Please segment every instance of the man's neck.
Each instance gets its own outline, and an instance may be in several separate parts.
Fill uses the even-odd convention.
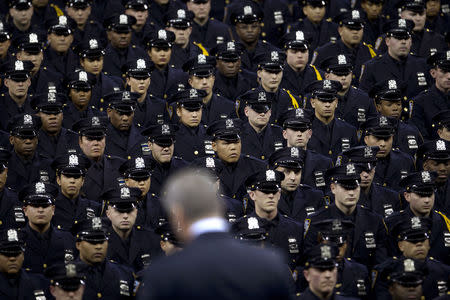
[[[275,88],[269,88],[263,85],[261,85],[266,92],[276,93],[278,90],[279,86],[278,86]]]
[[[76,194],[70,195],[64,191],[62,188],[61,191],[62,195],[69,199],[69,200],[73,200],[77,198],[79,195],[79,190]]]
[[[167,65],[168,64],[162,64],[156,65],[155,63],[155,66],[158,70],[163,71],[166,69]]]
[[[339,202],[335,201],[336,207],[343,213],[347,216],[351,215],[355,210],[356,209],[356,205],[349,207],[342,205]]]
[[[334,119],[334,113],[332,116],[328,117],[324,117],[320,116],[317,114],[316,113],[316,118],[320,121],[326,125],[327,125],[333,121]]]
[[[257,207],[255,207],[255,211],[256,215],[257,215],[261,218],[268,220],[272,220],[276,217],[278,213],[277,209],[272,210],[274,211],[268,212],[267,212]]]
[[[50,223],[45,224],[41,225],[37,225],[30,222],[29,221],[29,225],[31,229],[41,234],[46,232],[50,227]]]
[[[116,233],[122,240],[126,240],[130,235],[132,230],[132,228],[131,228],[127,230],[121,230],[117,228],[114,226],[113,225],[113,229]]]
[[[138,99],[138,103],[143,103],[145,101],[147,94],[147,92],[146,92],[142,94],[141,94],[139,98]]]
[[[213,94],[211,93],[207,95],[207,96],[203,98],[203,104],[206,104],[204,105],[208,104],[211,99]]]
[[[35,151],[34,151],[29,155],[25,155],[27,156],[18,153],[16,150],[15,152],[19,158],[21,158],[23,160],[28,161],[26,160],[31,160],[33,157],[35,153]]]
[[[20,107],[22,107],[22,106],[25,102],[27,98],[27,95],[25,95],[21,97],[16,96],[10,93],[9,94],[11,99]]]
[[[58,128],[60,129],[54,132],[45,131],[45,133],[49,136],[55,137],[58,136],[62,129],[63,128]]]
[[[99,162],[103,159],[103,155],[101,155],[97,157],[88,157],[89,159],[95,163]]]
[[[20,24],[15,21],[17,20],[13,20],[13,22],[17,29],[20,29],[18,30],[23,32],[26,31],[30,28],[31,24],[31,20],[26,24]]]
[[[350,88],[350,85],[347,89],[339,91],[338,94],[339,96],[344,97],[346,95]]]
[[[133,25],[132,27],[134,31],[139,32],[141,32],[145,24],[146,23],[138,25]]]
[[[447,89],[440,87],[436,84],[435,83],[435,87],[444,94],[449,94],[450,92],[450,88]]]
[[[348,48],[350,49],[354,49],[358,47],[357,46],[360,44],[350,44],[341,39],[342,43]]]
[[[407,55],[403,57],[401,57],[397,55],[395,55],[389,51],[389,50],[388,48],[388,53],[391,58],[397,61],[402,61],[402,60],[404,61],[407,57]]]
[[[415,216],[422,218],[426,218],[430,217],[431,211],[427,212],[429,213],[425,213],[423,214],[418,212],[414,210],[410,207],[410,209]]]
[[[303,67],[297,68],[295,67],[289,64],[289,65],[296,73],[300,73],[303,72],[306,67],[306,65],[301,66]]]
[[[312,289],[310,289],[312,293],[316,296],[321,300],[326,300],[331,299],[333,295],[333,291],[332,291],[328,293],[321,293],[317,291],[315,291]]]
[[[361,187],[361,192],[365,194],[365,195],[369,195],[371,188],[371,183],[369,186],[365,187]]]
[[[197,18],[194,18],[194,20],[198,25],[202,26],[206,24],[209,19],[210,18],[205,18],[201,19]]]
[[[85,111],[89,106],[89,102],[85,105],[78,105],[74,103],[75,108],[79,111]]]
[[[87,23],[82,23],[84,24],[77,24],[78,29],[82,31],[84,31],[86,24]]]
[[[256,126],[249,122],[250,126],[257,132],[255,133],[259,133],[257,134],[261,133],[267,126],[267,124],[263,125],[265,126],[260,127]]]
[[[252,51],[256,48],[258,41],[259,40],[255,40],[254,42],[249,43],[242,41],[243,44],[247,50],[251,52]]]
[[[0,55],[0,59],[2,59],[2,60],[6,58],[8,52],[6,50],[4,53]]]

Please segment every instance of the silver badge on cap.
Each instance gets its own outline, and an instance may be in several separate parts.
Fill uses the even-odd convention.
[[[79,81],[82,81],[87,82],[88,80],[88,76],[86,72],[84,71],[80,71],[79,74]]]
[[[158,39],[167,40],[167,34],[165,30],[162,29],[158,31]]]
[[[122,101],[126,101],[129,100],[127,101],[131,100],[131,95],[129,91],[124,91],[122,94]]]
[[[260,228],[258,222],[258,220],[254,217],[249,217],[247,221],[248,225],[248,229],[258,229]]]
[[[446,60],[450,60],[450,50],[448,51],[446,51]]]
[[[411,259],[405,259],[403,263],[404,265],[404,271],[407,272],[414,272],[416,271],[414,261]]]
[[[99,117],[95,116],[93,118],[92,116],[91,122],[91,126],[100,126],[100,121]]]
[[[65,266],[66,272],[66,276],[69,277],[75,277],[77,274],[76,269],[76,265],[74,264],[68,264]]]
[[[321,253],[321,258],[324,259],[331,259],[332,255],[331,254],[331,247],[327,245],[324,245],[320,247]]]
[[[364,149],[364,156],[365,158],[369,158],[373,156],[373,152],[371,147],[367,146]]]
[[[45,185],[43,182],[37,182],[35,185],[35,193],[40,194],[44,193],[46,192]]]
[[[273,170],[267,170],[266,173],[266,181],[274,181],[276,180],[275,171]]]
[[[399,19],[398,22],[398,27],[401,28],[407,28],[406,24],[406,20],[404,19]]]
[[[122,187],[120,193],[121,191],[121,199],[129,199],[130,197],[130,189],[127,187]]]
[[[126,25],[128,25],[128,16],[124,14],[121,14],[119,17],[119,24]]]
[[[196,89],[190,89],[189,94],[189,98],[196,98],[198,97],[198,93]]]
[[[94,230],[101,230],[102,228],[102,222],[100,217],[95,217],[91,219],[91,223],[93,231]]]
[[[421,221],[419,217],[415,216],[411,218],[411,228],[414,229],[420,229],[422,228],[421,223]]]
[[[143,158],[141,157],[137,157],[135,160],[135,168],[140,169],[146,168],[145,167],[145,162]]]
[[[178,10],[177,11],[177,17],[181,19],[186,19],[186,11],[184,9],[180,9]]]
[[[92,49],[98,49],[99,45],[98,47],[98,41],[95,39],[90,39],[89,42],[89,48]]]
[[[29,36],[29,43],[38,43],[38,38],[37,34],[33,33],[30,33]]]
[[[297,108],[295,111],[295,117],[298,118],[304,118],[304,110],[300,108]]]
[[[205,162],[206,166],[206,168],[215,168],[215,162],[213,158],[211,157],[207,157]]]
[[[243,10],[244,10],[244,15],[249,15],[253,14],[253,11],[251,6],[245,6]]]
[[[355,165],[353,164],[347,164],[346,169],[346,175],[352,175],[356,174],[356,172]]]
[[[422,182],[425,183],[430,183],[431,181],[431,176],[429,172],[427,171],[423,171],[421,172]]]
[[[332,87],[331,81],[329,80],[323,80],[323,89],[331,89]]]
[[[0,23],[0,32],[3,31],[4,31],[4,25],[1,21]]]
[[[380,116],[379,122],[379,126],[388,126],[388,119],[384,116]]]
[[[170,128],[168,124],[162,124],[161,129],[161,133],[164,135],[169,135],[170,133]]]
[[[274,61],[278,61],[279,59],[279,55],[277,51],[272,51],[271,54],[271,60]]]
[[[18,71],[22,71],[24,70],[24,66],[23,61],[17,60],[15,63],[15,70]]]
[[[264,91],[260,91],[258,95],[258,101],[262,102],[267,100],[266,93]]]
[[[227,51],[234,51],[236,50],[235,45],[235,43],[233,42],[228,42],[227,45]]]
[[[392,79],[388,81],[388,86],[389,90],[397,89],[397,83],[395,79]]]
[[[338,54],[337,60],[338,58],[338,63],[339,65],[346,64],[347,64],[347,61],[345,55],[341,54],[339,56]]]
[[[67,21],[68,21],[66,16],[60,16],[59,19],[59,25],[66,26],[67,26]]]
[[[145,69],[146,67],[146,63],[144,59],[138,59],[137,62],[137,69]]]
[[[299,158],[299,149],[296,147],[292,147],[290,152],[291,157],[295,158]]]
[[[332,226],[331,230],[334,231],[341,231],[343,230],[341,220],[339,219],[333,219],[332,224]]]
[[[352,13],[352,19],[360,19],[360,14],[358,10],[353,10]]]
[[[7,232],[8,243],[9,242],[15,242],[19,241],[18,237],[18,233],[16,229],[9,229]]]
[[[23,124],[26,125],[33,125],[33,120],[31,115],[27,114],[26,113],[23,117]]]
[[[296,31],[296,41],[301,41],[305,40],[305,39],[303,31]]]
[[[206,64],[206,56],[203,54],[199,54],[197,58],[198,65],[199,64]]]
[[[234,123],[232,119],[228,119],[225,121],[225,125],[226,129],[234,128]]]
[[[78,156],[73,154],[72,153],[69,157],[69,165],[72,166],[78,166],[79,164]]]
[[[436,143],[436,150],[439,151],[446,151],[446,146],[445,141],[441,140],[437,140]]]
[[[56,101],[56,94],[54,93],[48,93],[47,96],[47,102],[50,103],[55,103]]]

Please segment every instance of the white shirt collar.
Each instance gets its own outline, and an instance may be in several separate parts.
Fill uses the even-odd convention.
[[[189,230],[192,236],[195,238],[202,234],[212,232],[227,232],[229,227],[229,226],[228,222],[224,219],[219,217],[212,217],[203,219],[200,220],[195,222],[190,226]]]

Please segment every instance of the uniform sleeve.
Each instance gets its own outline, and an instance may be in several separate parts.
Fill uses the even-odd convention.
[[[367,92],[369,92],[370,88],[375,84],[375,81],[372,74],[373,70],[372,72],[371,64],[367,63],[362,65],[359,88]]]
[[[430,129],[432,128],[426,128],[425,123],[423,118],[425,114],[424,108],[422,104],[421,97],[417,97],[413,99],[414,103],[412,114],[411,122],[417,127],[424,139],[429,139],[431,138],[431,134]]]

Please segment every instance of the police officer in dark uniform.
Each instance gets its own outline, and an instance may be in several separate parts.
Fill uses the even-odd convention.
[[[317,244],[320,232],[314,226],[317,222],[329,219],[338,219],[349,220],[355,224],[355,228],[350,235],[348,246],[345,256],[367,266],[373,266],[384,261],[387,257],[386,240],[386,228],[381,216],[372,212],[367,208],[357,205],[360,194],[360,171],[356,165],[352,163],[347,163],[327,170],[326,174],[330,184],[331,191],[334,195],[335,199],[334,204],[325,207],[308,217],[305,221],[305,233],[304,246],[306,250],[311,247]]]
[[[132,25],[133,32],[132,33],[132,43],[143,48],[145,46],[144,39],[149,32],[157,29],[154,23],[149,18],[149,13],[148,9],[149,7],[147,1],[143,0],[128,0],[125,4],[125,14],[132,16],[136,19],[136,23]]]
[[[83,296],[85,288],[85,274],[80,272],[81,265],[70,262],[68,263],[63,263],[55,264],[46,269],[45,276],[50,279],[50,285],[49,290],[53,297],[57,300],[65,299],[70,297],[75,300],[81,300]]]
[[[60,16],[49,28],[47,37],[49,45],[44,52],[44,56],[45,62],[49,69],[51,69],[64,77],[75,71],[79,64],[78,56],[75,53],[70,47],[73,41],[73,28],[70,20],[65,16]]]
[[[79,251],[79,258],[74,262],[82,264],[80,269],[86,276],[86,286],[84,294],[85,299],[105,298],[114,300],[131,299],[133,292],[133,286],[134,280],[132,274],[132,270],[120,264],[110,261],[106,259],[108,246],[107,227],[105,221],[98,217],[95,217],[78,223],[74,230],[76,233],[76,246]]]
[[[168,119],[166,105],[163,100],[153,96],[149,91],[149,87],[151,83],[151,73],[154,67],[153,63],[144,58],[137,58],[127,63],[127,70],[125,74],[126,78],[127,89],[131,92],[129,96],[138,98],[135,112],[134,123],[144,128],[152,124],[156,124]],[[159,83],[155,82],[156,86]]]
[[[361,169],[361,178],[360,183],[361,191],[358,203],[359,204],[382,216],[387,217],[392,214],[401,210],[402,205],[399,193],[395,191],[374,183],[373,181],[375,174],[377,159],[376,155],[379,149],[378,147],[361,146],[357,146],[344,151],[338,158],[339,161],[345,163],[349,162],[354,163]]]
[[[426,17],[425,28],[429,29],[440,34],[444,36],[449,32],[450,18],[449,14],[445,14],[441,9],[445,1],[427,0],[425,1],[426,7]],[[448,8],[448,3],[447,6]]]
[[[202,114],[202,103],[203,99],[206,95],[205,91],[190,88],[176,93],[170,98],[168,103],[174,105],[178,119],[178,129],[175,135],[176,145],[175,143],[174,155],[190,162],[200,157],[214,154],[211,148],[211,141],[209,137],[206,133],[206,125],[201,124]]]
[[[160,246],[165,256],[169,256],[176,253],[182,249],[183,244],[177,237],[173,230],[171,225],[165,218],[161,218],[158,223],[158,227],[156,228],[155,232],[160,235],[161,240],[160,242]]]
[[[19,114],[10,120],[9,126],[10,138],[10,143],[13,147],[13,151],[8,163],[9,169],[6,184],[8,187],[19,190],[27,184],[41,180],[44,181],[50,181],[54,179],[50,165],[51,161],[36,151],[38,142],[38,133],[41,123],[39,118],[28,114]]]
[[[302,245],[302,227],[300,223],[280,213],[277,207],[281,194],[280,184],[284,177],[283,173],[273,170],[261,170],[247,178],[245,184],[249,191],[249,196],[254,203],[255,211],[235,221],[232,226],[232,233],[239,234],[242,230],[263,228],[266,232],[266,245],[273,247],[282,252],[286,262],[292,270],[295,268],[301,253]]]
[[[42,25],[58,18],[58,16],[62,15],[64,7],[61,4],[61,8],[58,4],[60,5],[61,1],[54,1],[50,4],[48,0],[32,0],[33,12],[32,21],[31,19],[32,24],[35,24],[40,27],[44,27]]]
[[[189,74],[188,84],[195,89],[204,90],[207,95],[203,98],[202,119],[202,124],[209,125],[213,122],[221,118],[234,117],[236,111],[234,103],[230,100],[217,94],[213,93],[213,88],[215,80],[215,76],[214,74],[216,62],[214,57],[200,54],[189,59],[183,66],[183,70]],[[170,110],[168,114],[172,114],[172,121],[175,115]]]
[[[139,208],[138,207],[136,201],[141,192],[138,188],[121,187],[117,186],[106,193],[101,197],[107,201],[106,215],[111,222],[111,226],[108,231],[108,252],[107,257],[111,260],[129,267],[136,273],[140,272],[150,265],[151,261],[162,254],[159,242],[160,240],[153,230],[146,229],[140,226],[135,226]]]
[[[19,198],[24,204],[24,213],[28,220],[27,225],[23,228],[26,255],[24,262],[24,267],[34,273],[42,273],[49,265],[66,260],[69,261],[74,259],[75,255],[75,245],[73,237],[69,232],[60,230],[52,226],[51,221],[55,208],[55,199],[58,193],[58,189],[56,185],[39,181],[26,186],[19,192]]]
[[[91,164],[88,158],[84,155],[73,149],[69,149],[66,153],[59,156],[52,162],[52,166],[56,173],[56,181],[59,186],[59,192],[55,199],[55,211],[52,220],[52,224],[59,229],[71,231],[73,226],[80,221],[100,215],[101,211],[101,206],[98,202],[88,199],[81,195],[81,191],[87,171]]]
[[[443,139],[447,141],[450,141],[450,110],[444,110],[432,117],[432,127],[435,128],[440,139]]]
[[[235,100],[238,96],[243,94],[250,89],[258,86],[255,74],[244,69],[241,69],[241,56],[245,48],[241,43],[233,41],[225,43],[220,43],[210,51],[210,55],[216,57],[217,68],[215,76],[214,89],[214,93],[220,94],[229,99]]]
[[[269,120],[271,116],[273,103],[265,91],[259,91],[251,90],[240,96],[240,100],[245,102],[244,114],[247,118],[247,121],[243,123],[241,130],[242,153],[265,160],[275,151],[282,148],[283,146],[282,128],[278,125],[270,124]]]
[[[8,31],[11,35],[13,39],[20,38],[20,36],[33,32],[39,32],[45,35],[45,28],[41,28],[43,24],[33,24],[32,19],[34,11],[31,0],[10,0],[9,3],[9,11],[8,18],[4,19],[8,21],[6,25]]]
[[[430,246],[429,255],[442,262],[448,265],[449,261],[450,244],[448,242],[450,236],[449,219],[445,214],[437,210],[433,210],[434,204],[435,174],[427,171],[420,171],[422,172],[413,173],[402,179],[401,184],[405,189],[403,196],[409,205],[403,210],[385,219],[388,230],[392,233],[392,227],[400,221],[408,220],[415,216],[421,218],[431,220],[431,225]],[[395,246],[396,241],[391,239],[391,247],[392,255],[398,255],[398,250]]]
[[[325,71],[325,79],[340,81],[342,88],[338,93],[339,102],[335,113],[336,117],[340,118],[357,128],[370,117],[375,117],[377,114],[373,100],[369,99],[367,93],[351,85],[352,82],[353,72],[352,58],[347,54],[334,54],[334,55],[323,60],[320,66],[321,69]]]
[[[26,272],[22,267],[24,259],[24,254],[25,246],[22,232],[15,229],[7,228],[7,229],[0,231],[0,276],[2,280],[0,280],[0,295],[6,299],[15,299],[32,300],[45,298],[44,291],[49,284],[39,275]]]
[[[387,20],[386,16],[382,13],[383,5],[388,1],[382,0],[361,0],[361,13],[365,23],[363,41],[374,46],[378,50],[377,43],[382,41],[377,40],[383,33],[383,27]]]
[[[80,66],[87,72],[95,75],[95,83],[93,83],[91,99],[90,104],[101,111],[105,111],[107,107],[107,104],[103,98],[105,96],[123,88],[123,80],[119,77],[109,75],[105,72],[103,72],[105,51],[98,39],[93,38],[82,42],[78,48],[78,54],[80,58]]]
[[[290,217],[302,224],[303,224],[306,217],[318,210],[326,204],[323,198],[323,192],[307,185],[300,183],[303,173],[303,160],[301,149],[294,147],[285,147],[274,152],[269,159],[269,167],[281,172],[283,172],[285,177],[281,183],[281,196],[278,205],[278,209],[281,213]]]
[[[11,43],[11,37],[5,26],[5,25],[1,20],[0,23],[0,65],[2,65],[8,61],[11,57],[10,49]]]
[[[145,142],[145,138],[140,134],[140,128],[133,124],[133,121],[136,104],[136,99],[131,96],[130,93],[125,92],[121,93],[112,94],[112,97],[105,97],[109,105],[107,111],[109,122],[107,126],[107,136],[105,153],[113,156],[117,156],[125,159],[129,153],[139,153],[141,148],[141,144]]]
[[[324,172],[328,169],[332,167],[332,160],[327,156],[318,153],[313,150],[307,148],[308,143],[312,135],[311,120],[313,116],[313,111],[305,110],[298,108],[297,109],[288,111],[279,122],[283,127],[283,136],[286,141],[286,147],[297,147],[301,149],[300,153],[303,161],[302,175],[301,182],[312,187],[323,190],[327,190],[324,177]]]
[[[92,91],[92,87],[95,80],[95,76],[82,70],[80,70],[69,74],[68,79],[68,96],[69,100],[63,108],[63,127],[68,128],[72,128],[73,124],[82,119],[95,116],[100,116],[105,114],[104,112],[100,112],[98,109],[91,105]]]
[[[179,85],[182,84],[187,87],[187,75],[180,69],[176,68],[172,65],[169,65],[172,53],[172,47],[175,40],[175,35],[173,32],[162,29],[150,32],[146,39],[147,39],[146,45],[147,53],[154,64],[154,68],[151,74],[151,78],[154,84],[150,84],[149,92],[156,97],[163,99],[165,99],[172,94],[177,91]]]
[[[164,16],[170,11],[175,11],[179,9],[186,9],[186,6],[181,1],[173,0],[154,0],[149,2],[149,9],[148,7],[149,15],[149,21],[155,24],[156,28],[164,28],[165,24]]]
[[[73,125],[73,130],[79,134],[79,146],[86,157],[91,161],[91,165],[87,171],[83,187],[82,188],[82,193],[90,200],[98,201],[101,194],[107,190],[116,180],[120,175],[118,169],[124,160],[118,157],[106,155],[104,153],[106,141],[106,134],[107,120],[102,117],[94,117],[82,119]]]
[[[450,74],[450,51],[438,52],[429,57],[427,61],[428,64],[431,68],[430,73],[434,80],[434,84],[427,90],[422,92],[413,99],[414,103],[411,122],[412,122],[418,127],[425,140],[431,140],[437,138],[436,128],[433,128],[432,121],[433,116],[442,111],[450,109],[450,102],[448,101],[450,94],[450,82],[449,78]]]
[[[181,158],[174,156],[176,126],[165,123],[156,125],[153,125],[143,130],[142,134],[148,137],[148,143],[149,151],[151,151],[151,157],[154,162],[154,168],[152,174],[152,183],[150,187],[150,192],[160,196],[161,189],[169,176],[178,170],[188,165],[186,164],[188,163]]]
[[[342,89],[342,85],[337,81],[327,79],[322,81],[315,81],[307,87],[307,91],[311,94],[310,102],[315,112],[315,116],[312,120],[312,136],[308,143],[308,148],[328,157],[335,159],[339,153],[346,149],[357,145],[358,141],[356,134],[356,128],[335,116],[335,111],[338,105],[337,93]]]
[[[106,22],[107,35],[109,42],[105,50],[104,63],[103,71],[104,70],[110,75],[121,77],[122,75],[122,67],[130,61],[142,57],[146,57],[145,50],[137,46],[131,44],[132,30],[132,25],[136,23],[136,18],[124,14],[120,14],[109,18]]]
[[[380,147],[377,153],[377,167],[375,171],[374,183],[390,188],[396,191],[400,191],[399,183],[401,179],[409,173],[415,171],[415,167],[414,160],[412,156],[400,150],[392,147],[395,133],[395,120],[382,116],[377,116],[379,117],[372,118],[362,125],[363,137],[361,140],[368,146],[372,147],[376,146]]]
[[[362,72],[359,87],[368,92],[372,86],[379,82],[392,78],[402,82],[408,82],[406,90],[403,95],[409,98],[416,96],[420,92],[426,89],[429,81],[427,73],[428,68],[424,59],[409,53],[412,45],[411,32],[414,25],[409,20],[399,19],[388,22],[385,27],[387,52],[365,63],[362,67]]]
[[[309,39],[303,31],[296,30],[286,34],[282,39],[282,43],[286,54],[286,62],[283,71],[283,77],[281,83],[281,88],[288,90],[295,95],[299,97],[303,97],[305,88],[312,82],[316,80],[323,80],[323,74],[314,65],[308,64],[310,52],[310,48]]]

